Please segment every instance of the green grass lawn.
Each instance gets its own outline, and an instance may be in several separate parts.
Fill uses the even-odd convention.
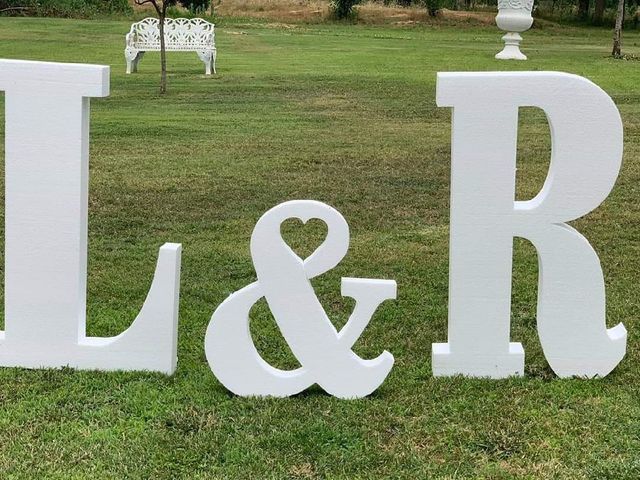
[[[221,24],[217,32],[219,74],[207,79],[196,54],[169,54],[169,94],[157,96],[159,54],[147,54],[137,75],[125,76],[123,49],[129,22],[0,19],[0,56],[14,58],[111,64],[111,96],[92,101],[89,243],[88,333],[102,336],[118,334],[133,320],[149,289],[159,246],[167,240],[183,244],[178,370],[175,375],[0,369],[0,478],[225,478],[246,479],[279,478],[479,478],[640,479],[639,236],[640,62],[611,60],[609,30],[546,28],[525,33],[523,48],[530,60],[521,64],[495,61],[501,34],[494,28],[437,26],[406,29],[341,25],[293,26],[228,22]],[[526,377],[500,381],[431,378],[431,343],[446,341],[450,146],[450,110],[435,107],[436,71],[498,70],[561,70],[585,76],[603,87],[619,106],[625,125],[625,162],[615,190],[601,208],[575,223],[599,252],[607,282],[609,326],[623,320],[629,332],[627,358],[604,380],[561,380],[554,377],[542,354],[535,327],[537,260],[532,246],[521,239],[515,242],[512,340],[525,344]],[[315,388],[290,399],[242,399],[229,394],[212,374],[204,357],[204,333],[213,311],[229,294],[256,280],[248,248],[252,227],[261,214],[282,201],[307,198],[327,202],[343,213],[351,227],[351,251],[337,268],[314,280],[315,291],[338,326],[345,323],[354,301],[340,298],[340,276],[396,279],[399,299],[383,304],[354,348],[361,356],[374,357],[386,348],[395,355],[396,365],[382,387],[368,399],[340,401]],[[549,160],[549,130],[541,111],[522,109],[519,149],[518,198],[531,198],[542,186]],[[263,300],[253,308],[252,333],[261,353],[272,365],[289,368],[296,365]],[[286,237],[301,255],[308,255],[323,237],[322,223],[301,228],[293,222],[285,227]],[[625,32],[625,52],[640,55],[640,34]]]

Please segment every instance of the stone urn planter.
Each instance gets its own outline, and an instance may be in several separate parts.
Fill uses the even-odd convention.
[[[527,58],[520,50],[519,46],[522,39],[520,33],[529,29],[533,23],[533,19],[531,14],[534,0],[498,0],[498,14],[496,17],[497,26],[502,30],[507,32],[502,38],[505,44],[505,48],[494,57],[498,59],[526,60]]]

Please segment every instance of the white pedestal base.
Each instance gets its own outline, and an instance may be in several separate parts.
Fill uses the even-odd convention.
[[[505,46],[502,51],[495,55],[495,59],[512,60],[527,60],[527,57],[521,52],[519,47],[522,40],[521,34],[514,32],[509,32],[502,37],[503,42],[504,40]]]
[[[460,375],[467,377],[500,379],[515,376],[524,376],[524,351],[521,343],[510,343],[508,353],[495,355],[480,354],[467,351],[463,351],[458,354],[451,354],[448,343],[433,343],[432,348],[432,369],[434,377],[440,377]]]

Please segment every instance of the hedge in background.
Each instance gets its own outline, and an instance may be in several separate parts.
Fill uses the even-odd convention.
[[[56,17],[79,18],[88,18],[99,15],[130,14],[132,10],[127,0],[0,0],[0,11],[5,15],[49,16]]]

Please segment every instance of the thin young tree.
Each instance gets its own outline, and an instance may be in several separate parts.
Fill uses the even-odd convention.
[[[165,23],[167,8],[176,4],[176,0],[135,0],[135,5],[142,5],[149,4],[153,5],[158,17],[159,27],[160,46],[161,66],[160,94],[165,94],[167,89],[166,51],[165,44]]]
[[[623,26],[624,14],[625,0],[619,0],[618,5],[613,38],[613,43],[612,56],[616,58],[620,58],[622,56],[621,52],[622,36],[622,30]]]

